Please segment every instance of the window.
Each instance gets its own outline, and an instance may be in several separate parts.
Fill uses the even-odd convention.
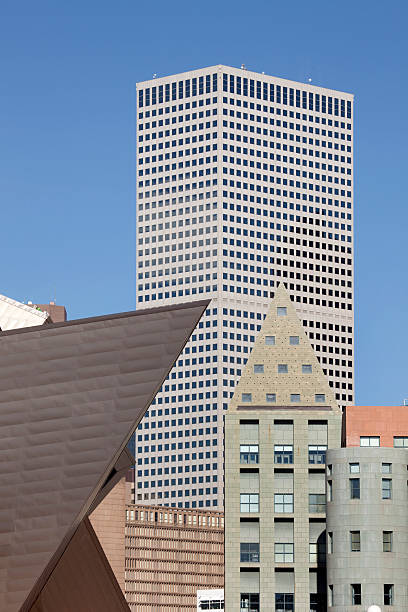
[[[278,373],[288,373],[288,365],[286,364],[278,364]]]
[[[295,393],[291,393],[290,396],[290,401],[293,402],[300,402],[300,394]]]
[[[388,474],[392,473],[392,464],[390,463],[382,463],[382,473],[384,474]]]
[[[303,364],[302,367],[302,373],[303,373],[307,374],[312,373],[312,365],[310,364]]]
[[[351,478],[350,481],[350,499],[360,499],[360,479],[358,478]]]
[[[277,315],[280,316],[286,316],[287,314],[287,307],[277,307]]]
[[[274,494],[274,509],[275,513],[293,513],[293,494]]]
[[[333,606],[334,604],[333,589],[333,585],[329,585],[328,592],[328,600],[329,606]]]
[[[326,460],[327,445],[309,445],[309,464],[325,464]]]
[[[254,367],[254,373],[257,374],[264,373],[264,365],[262,364],[255,364]]]
[[[330,502],[333,500],[332,491],[332,482],[333,481],[329,480],[327,482],[327,501]]]
[[[292,563],[294,560],[294,543],[275,543],[275,563]]]
[[[309,545],[309,559],[310,563],[324,563],[326,555],[326,549],[325,542],[321,543],[311,542]]]
[[[383,531],[383,552],[392,552],[393,535],[393,531]]]
[[[394,585],[392,584],[384,584],[384,605],[393,605],[394,601]]]
[[[275,593],[275,612],[291,612],[295,610],[294,603],[294,593],[287,594],[289,593]]]
[[[293,464],[293,445],[275,445],[274,450],[274,464]]]
[[[240,558],[241,562],[259,562],[259,543],[240,543]]]
[[[380,437],[378,436],[361,436],[360,439],[360,446],[363,447],[376,447],[380,446]]]
[[[352,605],[361,605],[361,584],[351,584],[351,601]]]
[[[327,535],[327,544],[328,544],[327,548],[327,552],[330,554],[334,553],[333,552],[333,532],[328,532]]]
[[[349,465],[349,469],[350,473],[360,473],[360,464],[358,463],[350,463]]]
[[[289,339],[289,344],[293,346],[295,345],[299,345],[299,336],[290,336]]]
[[[394,447],[408,447],[408,437],[402,436],[394,436]]]
[[[259,445],[240,445],[240,464],[255,464],[259,463]]]
[[[326,401],[325,398],[325,394],[315,394],[315,402],[318,403],[322,403]]]
[[[255,494],[251,493],[252,494],[240,493],[240,509],[241,513],[255,513],[259,512],[259,494]]]
[[[250,393],[242,393],[242,402],[243,402],[247,403],[252,401],[252,394]]]
[[[360,552],[361,548],[360,535],[360,531],[350,531],[350,538],[351,552]]]
[[[309,494],[309,512],[312,513],[324,513],[326,508],[326,495],[324,494]]]
[[[310,612],[319,612],[324,609],[325,609],[325,595],[322,593],[310,593]]]
[[[274,346],[275,344],[275,336],[271,336],[269,335],[265,337],[265,344],[269,346]]]
[[[276,394],[274,393],[266,393],[266,402],[268,403],[272,403],[276,402]]]
[[[259,612],[259,593],[241,593],[240,600],[241,598],[240,612]]]
[[[382,481],[382,499],[391,499],[392,497],[392,481],[391,479],[383,478]]]

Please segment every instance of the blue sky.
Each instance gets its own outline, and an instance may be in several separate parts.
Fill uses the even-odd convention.
[[[220,63],[237,66],[244,62],[249,69],[301,81],[311,78],[314,84],[355,93],[356,358],[356,401],[362,404],[398,404],[408,395],[407,256],[408,208],[406,184],[407,150],[408,47],[406,33],[408,17],[407,2],[345,1],[338,3],[319,0],[289,2],[208,0],[204,3],[160,0],[148,3],[126,0],[116,2],[81,0],[63,4],[45,0],[34,3],[3,0],[0,7],[0,103],[1,293],[20,300],[47,301],[56,295],[57,301],[66,305],[71,319],[135,308],[135,81]]]

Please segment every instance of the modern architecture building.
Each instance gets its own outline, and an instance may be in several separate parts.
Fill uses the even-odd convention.
[[[361,406],[346,407],[345,416],[345,447],[327,452],[327,563],[328,609],[334,612],[349,612],[360,609],[367,610],[369,606],[376,605],[382,610],[390,609],[400,612],[408,610],[408,482],[407,478],[408,460],[408,408],[404,406],[383,407]]]
[[[208,300],[186,304],[9,330],[0,332],[0,548],[1,552],[0,605],[1,612],[90,611],[110,612],[129,609],[112,567],[88,518],[133,463],[134,459],[127,450],[126,444],[170,370],[207,306]],[[118,563],[115,546],[108,542],[109,556]],[[95,527],[103,525],[107,516],[95,516]]]
[[[277,290],[225,416],[225,610],[229,612],[290,611],[325,610],[326,594],[325,545],[326,498],[325,491],[325,461],[327,448],[339,448],[341,439],[341,411],[308,339],[288,294],[281,284]]]
[[[212,302],[136,435],[136,502],[185,507],[223,507],[223,417],[278,284],[284,282],[339,404],[353,404],[353,95],[241,69],[221,65],[137,83],[137,309],[206,297]]]
[[[25,327],[29,327],[37,325],[42,325],[49,320],[49,316],[47,312],[34,309],[28,305],[24,304],[6,296],[0,294],[0,331],[5,331]]]
[[[220,606],[223,601],[224,569],[224,514],[215,511],[175,509],[157,506],[127,505],[126,510],[126,546],[125,593],[130,609],[135,612],[195,612],[200,604],[199,610],[224,610]]]

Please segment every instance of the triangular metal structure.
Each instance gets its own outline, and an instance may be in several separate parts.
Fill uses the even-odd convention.
[[[36,610],[60,610],[58,602],[45,608],[40,605],[43,590],[53,582],[52,573],[56,567],[68,567],[61,560],[73,537],[90,512],[117,481],[133,460],[125,446],[169,372],[209,302],[197,301],[192,303],[26,328],[0,333],[0,611],[5,612]],[[71,607],[76,612],[89,611],[85,604],[83,608]],[[97,607],[100,612],[113,609]]]

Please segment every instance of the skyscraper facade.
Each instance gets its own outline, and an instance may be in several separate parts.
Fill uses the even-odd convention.
[[[137,309],[204,298],[213,300],[136,433],[135,501],[181,507],[223,507],[223,416],[252,347],[278,282],[284,282],[339,404],[353,403],[353,96],[350,94],[220,65],[138,83],[137,92]]]

